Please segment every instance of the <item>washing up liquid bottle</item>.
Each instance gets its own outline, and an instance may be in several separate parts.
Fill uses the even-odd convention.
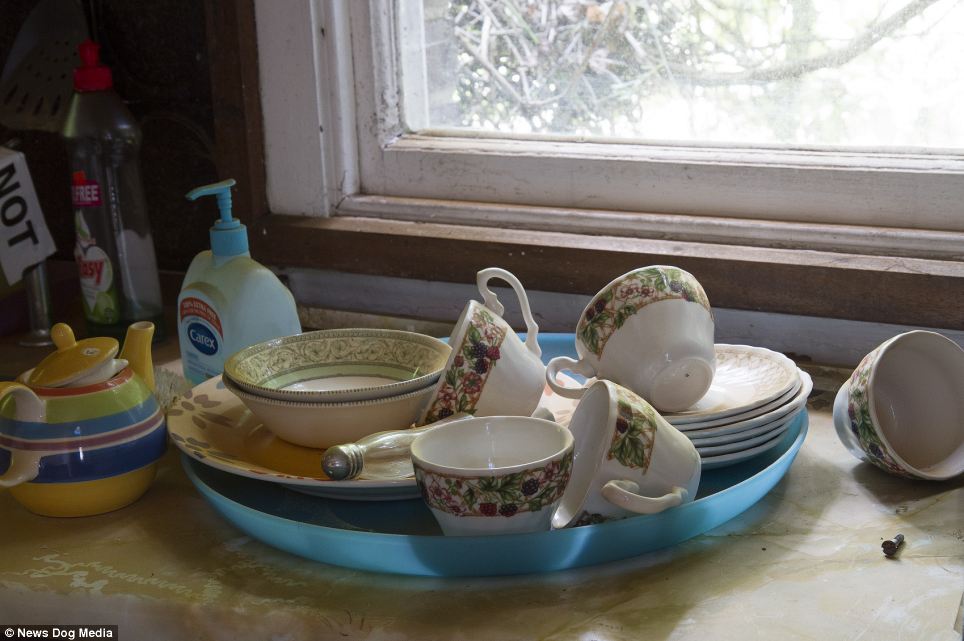
[[[67,143],[72,180],[71,189],[76,237],[74,255],[78,265],[84,310],[89,333],[123,338],[133,321],[151,321],[156,325],[155,341],[164,336],[161,292],[151,231],[139,167],[140,131],[134,118],[112,88],[111,70],[99,63],[99,45],[89,40],[79,46],[82,65],[74,71],[74,91],[63,133]]]
[[[178,300],[177,311],[178,334],[184,374],[194,385],[222,373],[225,360],[238,351],[248,346],[274,338],[301,333],[301,328],[294,299],[290,292],[271,271],[250,257],[246,227],[233,217],[230,188],[236,183],[232,178],[221,182],[196,188],[187,194],[189,201],[204,196],[216,196],[221,216],[210,230],[211,250],[202,251],[193,260],[185,276]]]

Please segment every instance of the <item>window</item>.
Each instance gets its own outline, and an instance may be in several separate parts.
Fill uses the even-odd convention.
[[[958,114],[964,98],[958,63],[964,53],[964,6],[956,2],[895,2],[891,0],[612,0],[591,3],[581,0],[417,0],[414,9],[401,6],[400,22],[422,13],[422,37],[400,38],[407,129],[442,130],[454,135],[484,132],[514,136],[556,135],[569,140],[671,142],[676,144],[780,146],[790,148],[918,150],[920,154],[964,147],[964,121]]]
[[[255,0],[269,208],[272,213],[307,216],[301,220],[268,215],[263,234],[284,230],[289,247],[264,249],[280,263],[316,266],[321,254],[306,239],[320,239],[333,257],[325,267],[445,280],[457,252],[486,241],[507,261],[518,260],[518,244],[540,245],[544,283],[593,292],[604,274],[665,256],[716,267],[724,305],[939,326],[964,326],[963,312],[950,302],[921,316],[898,305],[897,288],[917,287],[913,276],[938,279],[936,294],[950,300],[962,289],[964,167],[959,110],[964,91],[954,75],[964,28],[964,8],[952,0],[639,0],[308,0],[283,13],[269,0]],[[381,244],[376,264],[346,249],[357,235]],[[750,301],[734,280],[765,287]],[[554,29],[566,44],[536,51]],[[404,260],[414,243],[429,268]],[[806,69],[769,81],[771,69]],[[877,281],[891,293],[862,294]],[[575,263],[597,273],[570,276]],[[648,70],[629,62],[648,55]],[[800,288],[790,297],[783,281]],[[560,91],[572,104],[555,102]]]

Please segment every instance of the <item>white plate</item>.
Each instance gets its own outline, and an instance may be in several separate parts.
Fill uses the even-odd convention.
[[[219,376],[200,384],[176,400],[167,414],[167,428],[175,445],[185,453],[204,464],[228,473],[278,484],[300,492],[335,499],[358,500],[397,500],[419,497],[419,492],[414,478],[383,480],[366,480],[333,481],[323,476],[321,461],[324,450],[298,446],[282,440],[269,431],[222,382]],[[559,423],[567,425],[576,402],[554,394],[548,389],[539,405],[551,410]]]
[[[774,448],[783,440],[784,435],[780,434],[767,441],[762,444],[750,449],[732,453],[717,456],[703,457],[701,461],[701,468],[703,471],[725,467],[738,464],[750,459]],[[808,424],[808,416],[804,411],[797,416],[797,420],[804,421],[801,429]]]
[[[764,413],[747,419],[710,428],[695,429],[685,425],[676,427],[691,438],[723,435],[742,431],[772,423],[805,406],[808,397],[813,387],[812,378],[806,373],[801,370],[799,374],[802,381],[801,387],[791,399]]]
[[[766,404],[789,392],[798,382],[797,368],[792,360],[782,354],[763,348],[740,345],[717,344],[715,348],[716,356],[716,369],[711,387],[699,401],[686,411],[662,415],[669,423],[676,425],[705,422],[742,414]]]
[[[743,441],[707,447],[697,447],[697,450],[701,457],[710,457],[747,450],[764,443],[786,431],[789,425],[789,422],[783,422],[764,434]],[[793,413],[793,419],[799,413]]]
[[[759,426],[735,432],[730,432],[715,436],[698,436],[699,432],[684,432],[697,448],[714,446],[743,441],[759,436],[775,429],[786,423],[790,422],[802,408],[801,408],[787,416],[780,418],[773,422]]]
[[[764,405],[740,414],[704,422],[675,425],[676,428],[684,432],[705,431],[716,428],[722,429],[729,426],[742,423],[757,416],[762,415],[785,405],[793,400],[799,393],[803,383],[798,374],[798,383],[782,396]]]

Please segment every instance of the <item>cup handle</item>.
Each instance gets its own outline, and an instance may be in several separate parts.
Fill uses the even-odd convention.
[[[16,420],[28,422],[42,422],[45,417],[45,406],[39,397],[28,387],[20,383],[10,382],[2,382],[0,386],[0,400],[8,395],[13,395],[17,401]],[[42,454],[38,452],[11,449],[10,463],[7,470],[0,478],[0,487],[6,488],[15,486],[33,480],[39,473],[39,466]]]
[[[555,393],[565,398],[573,399],[577,400],[582,398],[586,388],[584,387],[575,388],[563,387],[556,382],[556,378],[559,371],[564,370],[568,370],[584,376],[588,378],[595,376],[595,372],[590,365],[582,361],[577,361],[571,358],[563,356],[559,356],[550,360],[546,367],[546,382]]]
[[[517,295],[527,330],[526,346],[536,357],[541,357],[541,348],[537,341],[539,328],[531,313],[528,299],[524,289],[518,279],[512,273],[500,268],[493,267],[481,270],[477,274],[477,285],[485,306],[501,317],[504,313],[505,309],[495,293],[488,287],[488,282],[493,278],[498,278],[508,283]]]
[[[679,505],[684,501],[688,493],[686,489],[678,486],[673,488],[669,493],[657,498],[641,496],[639,492],[639,486],[634,482],[626,480],[612,480],[605,484],[601,491],[604,498],[614,505],[638,514],[654,514]]]

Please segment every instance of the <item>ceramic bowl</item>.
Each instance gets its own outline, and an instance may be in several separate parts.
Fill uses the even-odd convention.
[[[224,386],[238,396],[245,405],[269,430],[282,439],[294,444],[314,448],[325,448],[340,444],[353,442],[370,434],[381,431],[406,429],[415,423],[433,391],[431,386],[404,394],[372,400],[340,403],[316,403],[287,401],[251,394],[241,389],[229,379],[223,378]]]
[[[926,480],[946,480],[964,472],[964,350],[952,340],[934,332],[912,331],[890,339],[868,354],[838,392],[833,409],[834,424],[839,438],[854,456],[895,475]]]
[[[423,498],[446,535],[486,535],[548,531],[553,512],[561,499],[569,480],[572,468],[574,439],[569,431],[556,423],[536,418],[498,416],[463,419],[439,426],[418,436],[411,446],[411,455],[416,478]]]
[[[401,396],[433,385],[437,382],[452,349],[441,340],[417,333],[394,330],[366,329],[339,329],[316,331],[270,340],[244,349],[231,356],[224,364],[224,379],[248,394],[282,401],[317,403],[341,403],[365,401]]]

